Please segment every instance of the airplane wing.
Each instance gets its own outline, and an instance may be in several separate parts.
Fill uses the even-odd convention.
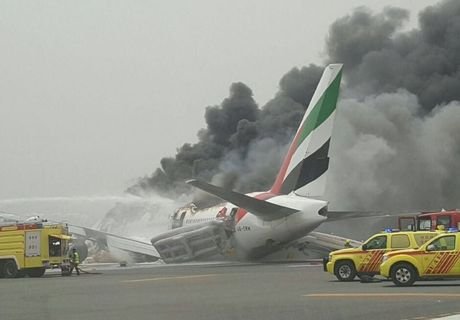
[[[391,212],[387,211],[327,211],[327,221],[335,221],[344,219],[365,218],[381,218],[393,216],[393,217],[406,216],[415,216],[423,211],[417,211],[412,210],[408,211]]]
[[[248,211],[264,220],[275,220],[294,213],[299,211],[298,210],[278,205],[251,197],[234,191],[224,189],[196,179],[186,181],[187,183],[216,196]]]
[[[79,238],[87,239],[95,241],[100,244],[109,249],[121,250],[135,255],[140,255],[147,256],[151,260],[156,260],[160,258],[160,255],[154,247],[149,243],[144,242],[116,235],[113,234],[75,225],[67,224],[70,233],[75,236]]]
[[[362,242],[342,237],[335,235],[325,233],[313,231],[306,236],[295,241],[292,245],[299,247],[305,246],[308,247],[313,247],[325,250],[326,251],[331,251],[341,249],[343,249],[345,242],[348,242],[351,246],[355,247],[359,247],[362,243]]]
[[[161,257],[154,247],[149,243],[136,240],[100,231],[85,227],[83,227],[66,223],[71,234],[77,238],[93,240],[110,250],[110,249],[121,250],[132,254],[138,257],[147,258],[147,260],[157,260]],[[11,222],[25,221],[25,219],[17,215],[0,211],[0,225],[5,224],[11,224]],[[58,221],[54,221],[57,223],[62,223]]]

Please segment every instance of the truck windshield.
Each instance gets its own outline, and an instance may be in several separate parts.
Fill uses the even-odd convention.
[[[418,225],[418,230],[431,230],[431,217],[422,217],[424,218],[419,218]]]
[[[440,216],[438,217],[437,218],[437,226],[441,225],[445,226],[444,227],[446,231],[450,226],[451,222],[451,217],[449,216]]]
[[[49,253],[50,257],[56,257],[61,256],[61,239],[50,236],[49,237]]]

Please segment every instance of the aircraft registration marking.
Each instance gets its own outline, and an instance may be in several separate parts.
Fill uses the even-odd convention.
[[[120,281],[123,283],[128,283],[147,282],[155,281],[172,280],[192,279],[201,278],[203,278],[217,276],[217,274],[205,274],[201,275],[191,275],[183,276],[163,277],[152,278],[140,279],[126,280]]]
[[[251,231],[251,227],[249,226],[244,225],[242,226],[237,226],[237,231]]]

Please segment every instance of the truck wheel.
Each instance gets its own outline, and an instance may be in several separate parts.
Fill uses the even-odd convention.
[[[44,274],[46,270],[45,268],[33,268],[28,270],[27,271],[27,275],[28,273],[29,277],[33,277],[35,278],[42,277]]]
[[[393,282],[396,286],[410,286],[416,281],[417,277],[417,273],[414,267],[408,263],[399,263],[397,264],[391,268],[391,278]]]
[[[18,270],[16,264],[13,260],[7,260],[3,265],[3,276],[6,278],[14,278],[17,276],[18,272]]]
[[[355,278],[356,274],[356,270],[353,263],[350,261],[339,261],[336,266],[335,269],[335,274],[338,280],[341,281],[351,281]]]

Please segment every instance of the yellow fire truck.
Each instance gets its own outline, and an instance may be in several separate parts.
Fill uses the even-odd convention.
[[[66,226],[62,224],[47,223],[42,221],[26,221],[0,225],[0,277],[9,278],[21,277],[27,275],[31,277],[41,277],[47,268],[61,268],[63,275],[67,275],[69,270],[69,260],[67,256],[69,247],[69,243],[70,237]]]

